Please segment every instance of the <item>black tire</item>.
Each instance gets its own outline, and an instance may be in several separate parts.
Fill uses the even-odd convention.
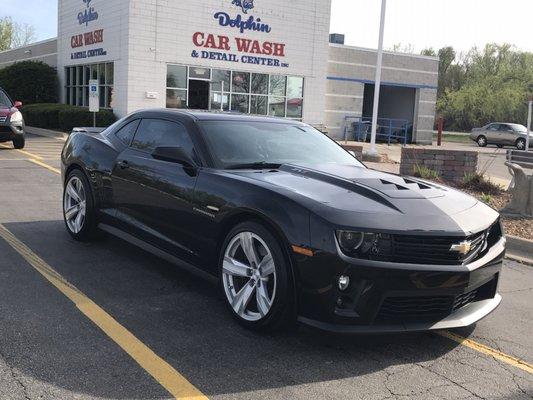
[[[248,329],[263,332],[269,332],[285,330],[295,325],[296,317],[294,295],[294,288],[293,277],[290,264],[279,240],[272,234],[270,230],[258,222],[248,221],[238,225],[231,230],[226,237],[221,248],[219,260],[219,279],[222,296],[228,308],[234,319],[241,325]],[[275,296],[269,311],[265,316],[256,321],[250,321],[243,318],[234,310],[226,293],[224,285],[223,268],[223,262],[226,250],[233,239],[242,232],[250,232],[259,236],[267,245],[272,255],[274,261],[276,274],[276,285]]]
[[[15,149],[23,149],[25,146],[25,137],[23,136],[16,136],[13,140],[12,142]]]
[[[522,138],[518,138],[515,144],[515,145],[518,150],[525,150],[526,146],[526,140]]]
[[[74,169],[69,174],[65,182],[63,194],[63,215],[66,228],[71,237],[77,241],[85,242],[94,239],[96,236],[97,230],[96,211],[94,205],[94,200],[92,190],[88,180],[84,173],[78,169]],[[85,209],[85,217],[83,222],[83,226],[79,232],[75,232],[69,227],[65,213],[65,199],[67,191],[67,184],[74,178],[78,178],[82,185],[85,195],[85,200],[86,204]]]
[[[486,137],[482,135],[480,135],[476,140],[477,143],[479,147],[486,147],[488,143]]]

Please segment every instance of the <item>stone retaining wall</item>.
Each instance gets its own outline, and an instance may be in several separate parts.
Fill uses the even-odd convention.
[[[436,149],[414,148],[402,148],[400,171],[401,175],[414,175],[414,170],[416,165],[423,166],[438,172],[441,178],[447,181],[457,182],[461,181],[466,174],[477,173],[478,153],[473,151],[463,151]]]
[[[363,161],[363,146],[358,145],[346,144],[340,143],[343,148],[348,151],[352,151],[354,152],[357,159],[357,160],[362,161]]]

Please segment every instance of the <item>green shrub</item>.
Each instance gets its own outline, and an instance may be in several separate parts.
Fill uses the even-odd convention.
[[[480,173],[471,173],[465,175],[461,183],[461,187],[475,192],[481,193],[485,196],[498,195],[502,193],[503,189],[501,186],[493,182],[486,178],[484,174]]]
[[[488,194],[482,193],[480,197],[481,201],[482,201],[487,204],[490,205],[492,201],[492,196]]]
[[[4,68],[0,69],[0,85],[10,96],[13,100],[20,101],[24,104],[47,103],[53,103],[58,101],[58,79],[56,70],[52,67],[42,62],[28,61],[25,61],[16,63]]]
[[[440,181],[440,177],[437,171],[434,170],[427,167],[416,164],[414,167],[414,176],[419,178],[424,179],[435,181]]]
[[[58,130],[65,132],[69,132],[75,127],[80,127],[93,126],[93,113],[89,112],[87,108],[61,104],[35,104],[22,107],[21,111],[25,119],[26,125],[47,129]],[[102,110],[97,114],[96,125],[99,127],[107,127],[116,121],[116,117],[111,110]]]

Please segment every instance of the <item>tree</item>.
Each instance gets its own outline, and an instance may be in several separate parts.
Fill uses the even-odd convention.
[[[25,61],[13,64],[0,70],[0,87],[4,88],[10,95],[13,99],[20,100],[25,104],[42,103],[54,103],[58,101],[58,79],[56,70],[52,67],[42,62],[30,61]]]
[[[423,49],[421,52],[421,55],[428,56],[436,57],[437,55],[437,54],[434,49],[430,47],[430,48]]]
[[[404,44],[400,42],[393,45],[390,49],[390,51],[402,53],[414,54],[415,52],[414,45],[412,44]]]
[[[503,121],[525,124],[527,117],[527,100],[528,94],[533,86],[533,53],[519,51],[509,44],[488,44],[482,49],[474,48],[464,55],[457,56],[453,48],[449,47],[444,48],[439,51],[440,63],[439,72],[438,109],[445,119],[447,129],[468,131],[474,127],[482,126],[490,122]]]
[[[9,17],[0,18],[0,51],[2,51],[26,45],[36,40],[36,36],[34,27],[28,24],[20,24],[16,23]]]

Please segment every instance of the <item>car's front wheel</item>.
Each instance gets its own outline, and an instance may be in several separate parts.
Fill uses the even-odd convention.
[[[15,149],[23,149],[25,146],[25,137],[23,136],[16,136],[13,140],[13,145]]]
[[[487,145],[487,140],[485,136],[479,136],[477,139],[477,143],[479,147],[486,147]]]
[[[519,150],[525,150],[526,146],[526,140],[522,138],[519,138],[516,142],[516,148]]]
[[[82,171],[75,169],[68,175],[64,189],[63,202],[63,211],[65,224],[70,235],[76,240],[81,241],[85,241],[93,237],[96,229],[95,214],[93,198],[89,182]]]
[[[294,321],[292,282],[289,264],[285,257],[279,242],[271,232],[262,225],[255,222],[246,222],[237,226],[229,232],[223,244],[220,259],[220,279],[224,297],[231,312],[238,322],[250,329],[269,331],[284,328]]]

